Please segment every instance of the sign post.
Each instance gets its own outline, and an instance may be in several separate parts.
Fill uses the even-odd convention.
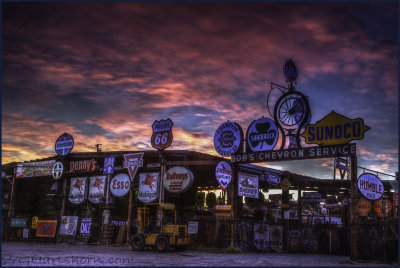
[[[358,202],[357,179],[357,159],[356,155],[350,156],[351,164],[351,192],[350,201],[351,199],[350,206],[350,235],[351,239],[350,246],[351,246],[350,253],[350,259],[353,261],[359,259],[358,244],[358,231],[357,233],[358,227]]]
[[[159,151],[160,171],[160,181],[159,200],[159,204],[162,204],[164,201],[164,189],[163,180],[165,173],[166,167],[165,165],[166,159],[164,155],[164,149],[170,146],[173,140],[173,136],[172,131],[173,122],[169,117],[165,120],[155,120],[152,126],[153,131],[151,139],[151,146]],[[161,216],[161,211],[157,214]]]

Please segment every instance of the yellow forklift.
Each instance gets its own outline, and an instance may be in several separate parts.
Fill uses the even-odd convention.
[[[187,225],[176,225],[176,209],[174,204],[166,203],[145,203],[143,207],[138,208],[137,215],[137,233],[131,237],[131,242],[132,250],[143,250],[146,248],[152,248],[160,252],[168,251],[171,246],[176,250],[181,250],[186,248],[189,244],[189,237],[187,227]]]

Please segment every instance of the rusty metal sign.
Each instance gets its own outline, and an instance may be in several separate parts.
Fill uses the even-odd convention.
[[[330,113],[315,124],[310,124],[305,127],[305,131],[300,135],[305,138],[305,142],[308,144],[331,145],[344,144],[349,142],[353,140],[360,140],[364,138],[364,133],[371,128],[367,127],[369,126],[364,125],[364,120],[360,118],[354,119],[350,119],[333,111]]]
[[[356,153],[356,144],[351,143],[349,144],[339,145],[323,146],[319,146],[299,148],[286,149],[275,151],[270,151],[254,152],[232,155],[231,160],[232,163],[248,163],[271,162],[279,161],[313,159],[330,158],[344,156],[354,156]]]

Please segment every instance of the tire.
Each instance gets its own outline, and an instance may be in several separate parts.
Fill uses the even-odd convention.
[[[165,252],[169,250],[169,241],[168,237],[164,236],[158,236],[155,241],[155,243],[154,248],[159,252]]]
[[[137,234],[132,236],[131,243],[132,250],[136,251],[140,251],[144,249],[145,247],[145,241],[144,236],[140,234]]]

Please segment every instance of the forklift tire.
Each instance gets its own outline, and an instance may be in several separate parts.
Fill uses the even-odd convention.
[[[159,252],[164,252],[168,251],[169,247],[169,241],[168,237],[164,236],[158,236],[155,241],[155,246],[154,244],[155,249]]]
[[[145,241],[143,235],[139,234],[137,234],[132,236],[131,243],[132,250],[137,251],[143,250],[145,247]]]

